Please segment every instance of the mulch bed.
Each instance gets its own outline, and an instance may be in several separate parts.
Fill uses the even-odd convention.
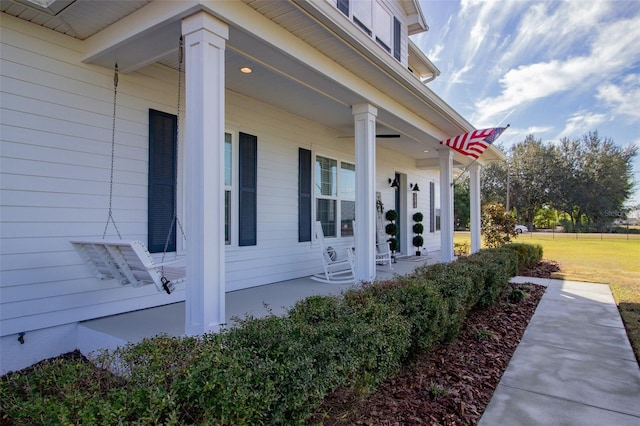
[[[518,303],[504,298],[489,309],[473,312],[468,316],[464,326],[455,342],[441,346],[423,355],[404,367],[398,375],[384,383],[377,391],[364,400],[351,393],[340,390],[326,398],[317,415],[310,419],[310,424],[339,425],[471,425],[477,424],[502,376],[544,292],[544,287],[531,284],[518,284],[510,287],[525,290],[528,296]],[[528,271],[525,275],[547,278],[559,270],[557,263],[544,260]]]

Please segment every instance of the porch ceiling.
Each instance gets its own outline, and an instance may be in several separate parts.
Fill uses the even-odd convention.
[[[340,15],[326,16],[331,10],[317,11],[313,2],[303,3],[304,8],[292,2],[256,2],[251,8],[292,33],[331,59],[335,66],[361,76],[372,86],[394,95],[395,100],[431,123],[427,129],[416,127],[400,116],[378,106],[377,135],[400,135],[396,138],[378,138],[378,144],[420,160],[437,158],[438,139],[465,132],[471,126],[415,79],[414,83],[409,72],[376,51],[377,46],[355,32],[355,40],[344,41],[349,37],[332,19],[342,19]],[[110,68],[117,61],[122,72],[130,72],[156,62],[177,69],[177,40],[181,34],[181,18],[204,8],[215,14],[211,7],[221,6],[213,2],[189,0],[174,3],[148,0],[116,1],[100,1],[76,0],[55,16],[26,6],[28,0],[0,0],[1,11],[86,41],[87,61]],[[353,141],[353,118],[350,105],[371,101],[351,88],[339,84],[322,70],[314,69],[289,53],[230,22],[226,56],[226,86],[230,90],[259,100],[334,129],[336,138]],[[247,5],[227,2],[223,7],[241,17]],[[252,67],[252,74],[243,74],[238,70],[242,67]],[[462,163],[468,162],[456,154],[455,159]],[[393,74],[407,74],[403,80]],[[360,48],[354,50],[354,41]]]

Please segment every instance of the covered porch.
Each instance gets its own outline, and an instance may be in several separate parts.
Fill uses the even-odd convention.
[[[151,3],[86,40],[84,62],[110,68],[116,61],[123,73],[134,73],[154,63],[180,69],[176,58],[184,56],[184,108],[180,118],[183,134],[179,134],[183,147],[176,165],[179,177],[176,214],[183,219],[188,237],[176,252],[185,253],[186,268],[184,321],[175,322],[181,334],[195,335],[219,329],[232,316],[229,287],[232,275],[243,285],[258,285],[265,275],[282,273],[283,268],[273,264],[273,252],[306,256],[297,264],[308,264],[317,247],[308,235],[309,225],[319,215],[311,185],[298,190],[298,201],[287,192],[286,204],[297,201],[299,229],[297,242],[284,232],[274,236],[257,217],[278,221],[276,203],[263,197],[267,190],[280,195],[296,184],[292,176],[280,176],[278,169],[258,182],[256,175],[283,159],[284,150],[301,149],[313,156],[323,150],[328,153],[348,151],[349,160],[355,165],[354,218],[362,231],[354,238],[356,281],[380,278],[373,259],[376,237],[376,195],[380,191],[385,202],[403,206],[404,234],[402,253],[409,253],[409,208],[406,200],[407,186],[416,181],[426,182],[421,173],[440,176],[428,182],[436,187],[430,199],[438,198],[439,220],[431,235],[439,239],[440,261],[453,260],[453,169],[465,166],[467,159],[438,144],[439,140],[472,130],[472,126],[422,84],[409,69],[388,55],[381,55],[375,41],[363,37],[358,29],[351,30],[341,13],[323,2],[298,4],[277,2],[267,4],[231,2]],[[247,215],[242,206],[233,211],[249,218],[249,226],[237,225],[232,234],[251,232],[250,238],[225,243],[225,148],[223,137],[229,126],[261,143],[251,145],[251,185],[239,180],[238,204],[254,207]],[[302,128],[287,132],[285,119],[279,123],[285,136],[273,137],[273,122],[256,125],[264,111],[273,109],[306,122]],[[472,219],[473,248],[479,247],[479,190],[472,184],[472,197],[477,198]],[[392,170],[394,175],[403,174],[400,198],[385,183]],[[251,282],[242,279],[246,264],[265,265],[255,271]],[[393,169],[381,171],[379,152],[386,152]],[[184,38],[184,55],[176,53],[176,40]],[[271,157],[262,156],[269,149],[274,150]],[[313,160],[311,156],[305,159],[307,169]],[[286,231],[288,222],[276,222]]]
[[[162,334],[174,337],[185,336],[185,301],[121,314],[82,322],[78,325],[77,346],[84,355],[104,349],[112,349],[129,343],[133,343]],[[356,284],[327,284],[314,281],[307,277],[299,278],[225,293],[226,326],[233,326],[235,319],[249,316],[260,318],[270,314],[283,315],[297,302],[311,296],[322,295],[339,295],[349,289],[354,288]],[[440,252],[432,252],[427,256],[398,258],[390,272],[386,266],[377,266],[377,280],[384,280],[409,274],[420,266],[438,263],[440,258]]]

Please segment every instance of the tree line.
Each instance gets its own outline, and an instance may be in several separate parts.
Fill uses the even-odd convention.
[[[634,186],[632,161],[639,149],[635,146],[618,147],[611,138],[601,138],[595,130],[577,138],[562,138],[557,143],[551,142],[544,143],[532,135],[517,143],[505,152],[507,159],[502,162],[491,163],[484,167],[481,176],[481,190],[482,204],[501,204],[516,217],[519,223],[526,224],[531,230],[536,215],[545,214],[553,216],[546,219],[550,222],[555,222],[557,213],[567,232],[586,232],[601,231],[625,214],[625,203],[632,194]],[[454,193],[455,205],[455,222],[458,229],[468,226],[469,187],[468,178],[457,181]]]

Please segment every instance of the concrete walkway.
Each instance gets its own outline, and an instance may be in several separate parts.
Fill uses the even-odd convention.
[[[515,277],[513,282],[530,282],[546,285],[547,289],[486,410],[479,422],[480,426],[507,425],[599,425],[640,425],[640,372],[615,303],[608,285],[546,279]]]

